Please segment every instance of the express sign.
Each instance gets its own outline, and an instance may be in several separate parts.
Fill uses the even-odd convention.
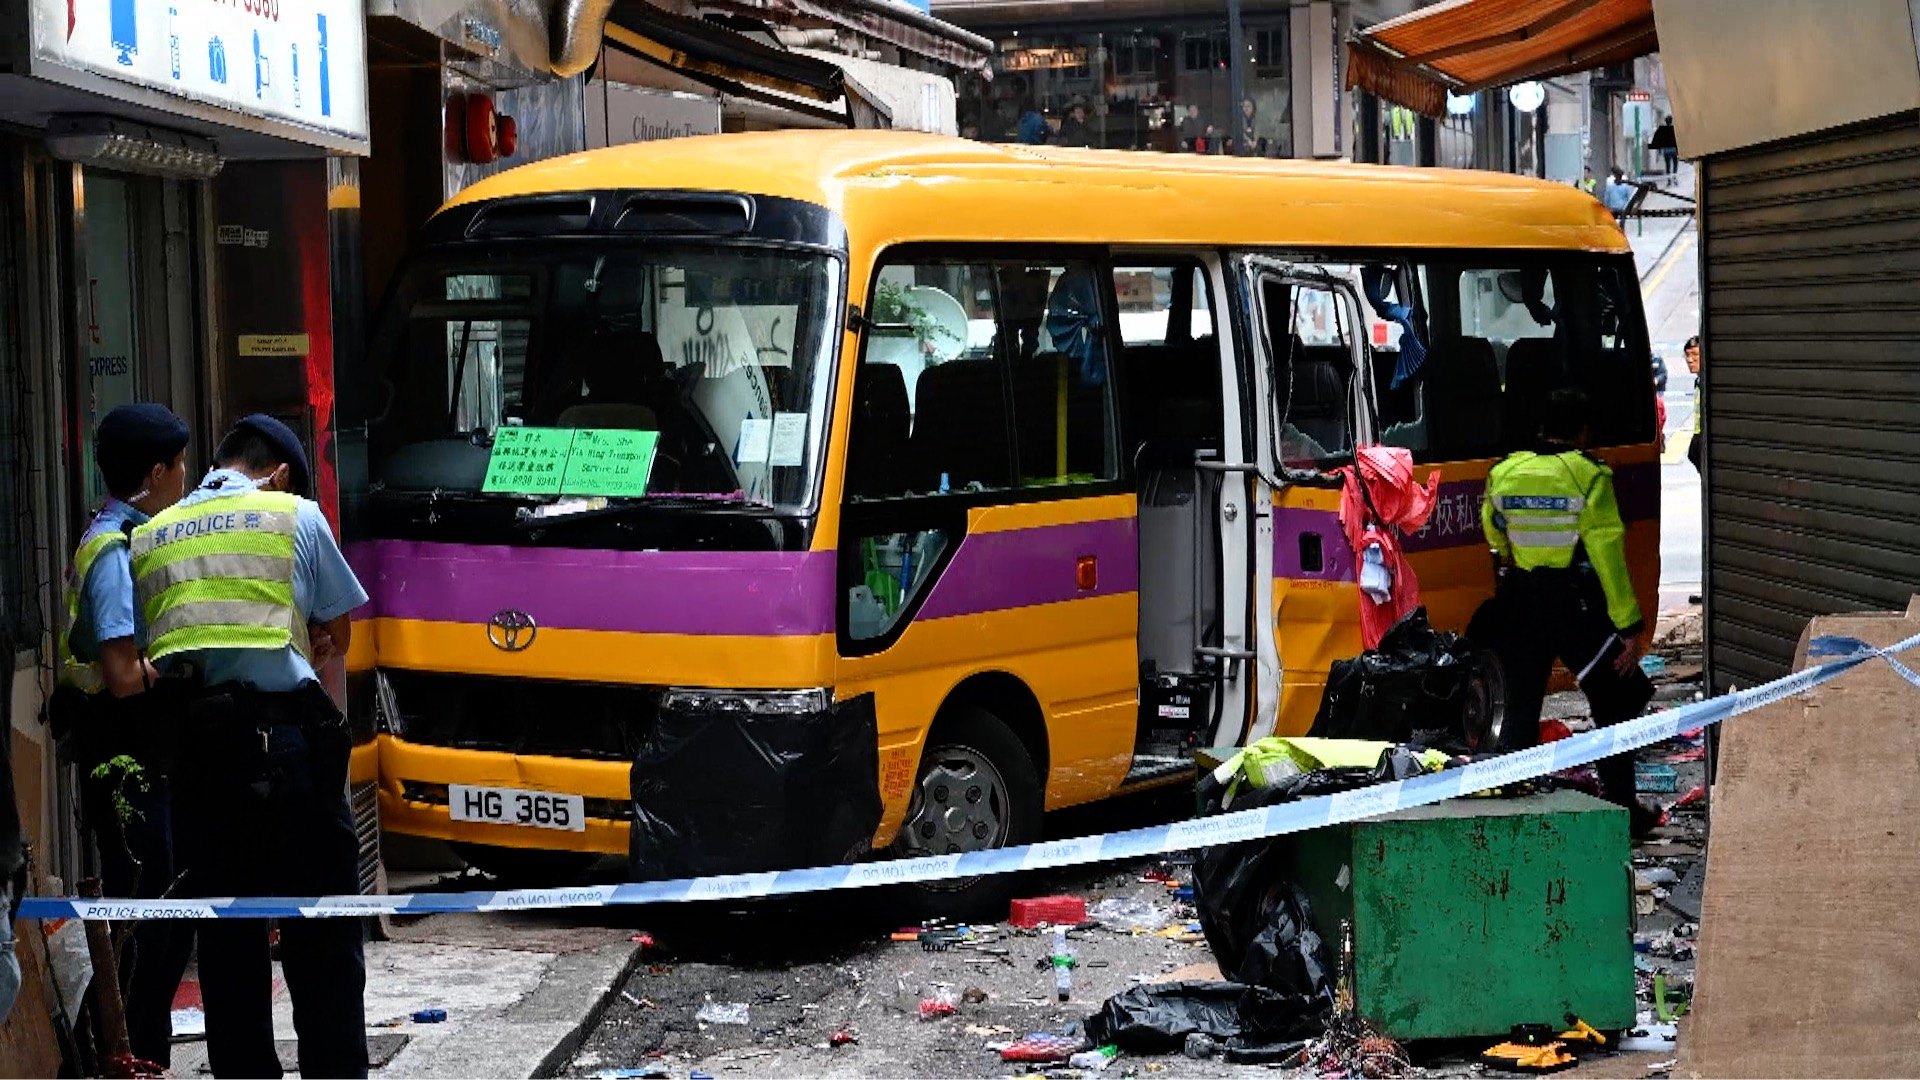
[[[368,134],[363,0],[32,0],[34,58],[235,111],[364,142]]]

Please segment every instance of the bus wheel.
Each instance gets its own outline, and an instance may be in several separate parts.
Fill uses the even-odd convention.
[[[504,885],[515,887],[561,887],[577,883],[600,857],[591,853],[526,849],[458,842],[449,845],[462,860]]]
[[[994,715],[971,705],[952,708],[938,720],[925,748],[907,816],[889,852],[896,857],[938,856],[1028,844],[1039,838],[1044,795],[1038,773],[1025,747],[1007,726]],[[919,914],[960,918],[1003,916],[1014,886],[1013,875],[999,875],[919,883],[902,888],[909,903]]]
[[[1507,748],[1506,713],[1506,692],[1504,668],[1496,652],[1482,648],[1474,650],[1465,688],[1465,700],[1461,715],[1463,741],[1470,752],[1477,755],[1497,753]]]

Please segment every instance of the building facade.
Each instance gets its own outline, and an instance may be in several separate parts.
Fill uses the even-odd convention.
[[[368,149],[365,25],[360,0],[281,0],[273,7],[0,0],[0,508],[0,661],[12,665],[7,716],[16,794],[37,874],[71,882],[92,870],[74,827],[72,776],[56,759],[42,713],[52,682],[64,573],[75,539],[105,494],[92,458],[92,432],[104,412],[135,399],[165,402],[193,425],[190,465],[204,466],[213,436],[239,415],[261,410],[283,418],[319,450],[332,420],[334,335],[329,216],[337,168]],[[316,453],[318,483],[329,494],[333,478],[325,453]]]

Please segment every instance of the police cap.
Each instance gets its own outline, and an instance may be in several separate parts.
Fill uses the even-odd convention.
[[[170,464],[185,448],[189,440],[189,426],[165,406],[155,403],[134,403],[113,408],[99,423],[96,434],[95,458],[109,491],[117,495],[132,494],[155,464]]]
[[[242,418],[234,427],[250,429],[271,444],[280,460],[288,465],[290,486],[293,494],[307,496],[310,477],[309,463],[302,442],[292,429],[278,419],[263,413],[255,413]]]

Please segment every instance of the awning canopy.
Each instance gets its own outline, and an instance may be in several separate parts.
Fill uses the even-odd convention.
[[[1464,94],[1527,80],[1553,77],[1621,63],[1659,50],[1651,0],[1444,0],[1431,6],[1355,33],[1348,43],[1347,87],[1364,89],[1394,103],[1434,117],[1444,115],[1446,93]]]

